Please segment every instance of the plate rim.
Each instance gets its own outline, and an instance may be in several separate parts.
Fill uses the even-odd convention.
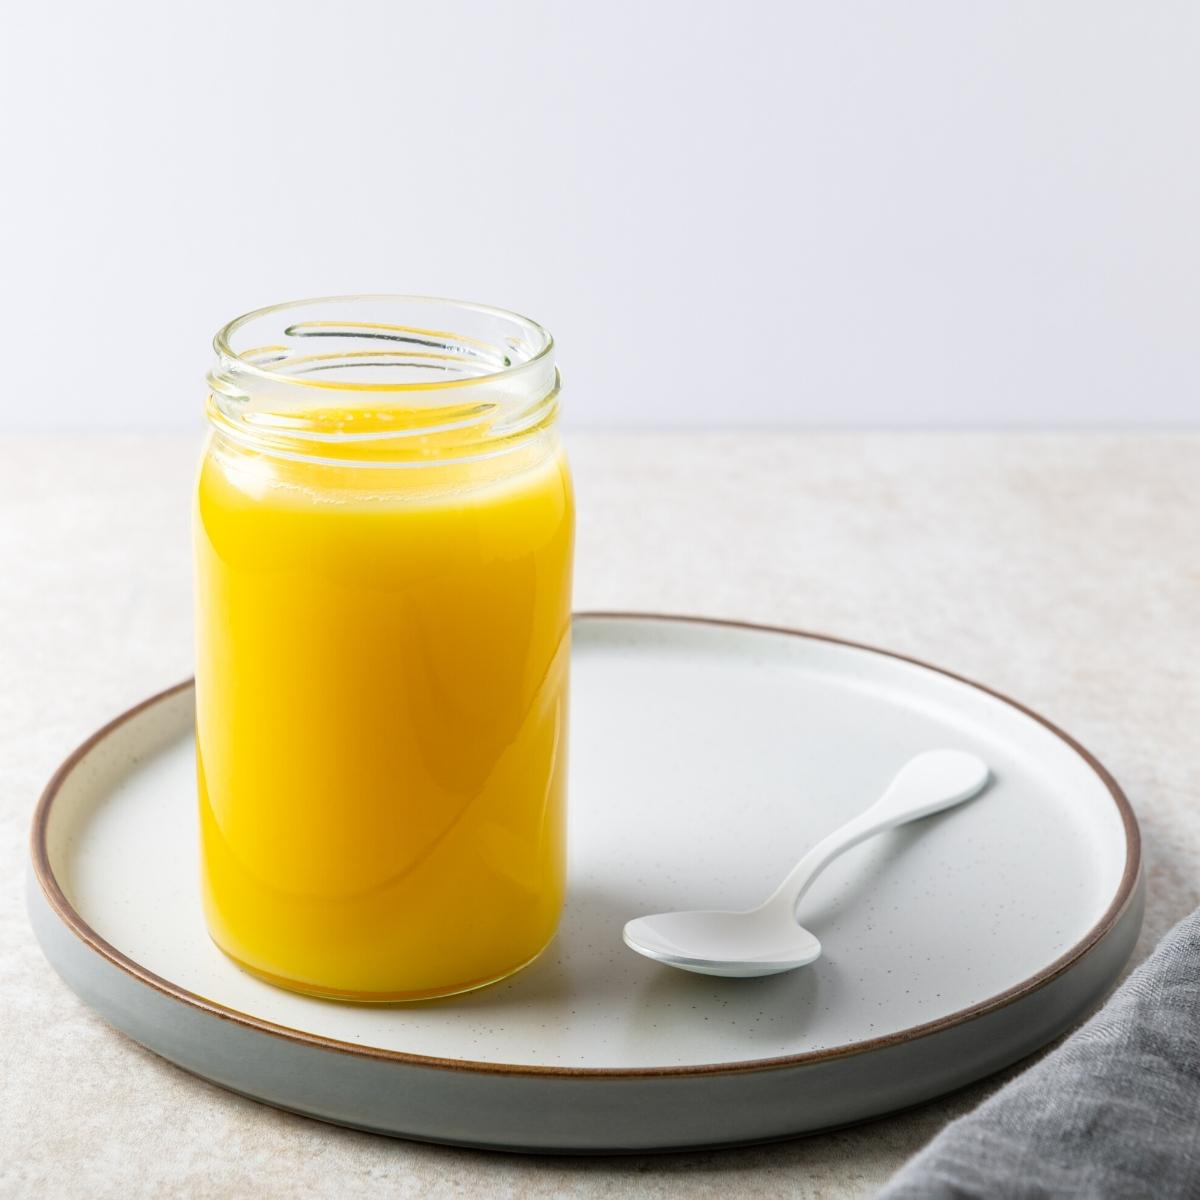
[[[278,1024],[205,998],[161,976],[125,954],[95,931],[67,898],[51,867],[47,843],[48,820],[55,800],[68,778],[92,750],[139,714],[195,686],[194,676],[161,690],[119,713],[84,740],[61,762],[45,786],[34,809],[30,837],[31,870],[43,896],[55,915],[86,947],[133,980],[206,1015],[236,1024],[247,1030],[313,1048],[423,1068],[477,1074],[593,1079],[686,1077],[742,1074],[808,1066],[890,1049],[954,1029],[1017,1002],[1046,987],[1083,960],[1114,930],[1135,896],[1141,871],[1141,836],[1136,816],[1126,795],[1108,769],[1076,739],[1036,711],[989,686],[915,657],[846,638],[784,626],[700,615],[628,610],[583,610],[572,613],[572,620],[667,622],[782,635],[862,651],[922,668],[991,696],[1035,721],[1075,752],[1104,784],[1121,818],[1126,849],[1123,873],[1108,908],[1080,940],[1038,972],[990,997],[937,1019],[860,1042],[768,1058],[656,1067],[576,1067],[483,1061],[427,1055],[354,1043]]]

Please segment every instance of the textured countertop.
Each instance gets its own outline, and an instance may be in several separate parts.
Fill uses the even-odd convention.
[[[580,505],[576,606],[697,613],[796,626],[885,646],[984,681],[1054,719],[1102,759],[1126,789],[1141,819],[1148,872],[1148,909],[1138,959],[1200,894],[1200,435],[924,434],[587,435],[571,439]],[[188,507],[197,440],[182,438],[0,438],[0,1196],[439,1196],[846,1197],[868,1195],[951,1117],[978,1102],[996,1080],[892,1119],[791,1143],[714,1153],[599,1160],[510,1156],[401,1142],[326,1126],[230,1095],[155,1058],[90,1014],[44,962],[28,928],[22,900],[28,820],[35,799],[59,760],[109,716],[190,673]]]

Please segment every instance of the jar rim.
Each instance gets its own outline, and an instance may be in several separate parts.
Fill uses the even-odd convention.
[[[236,365],[236,371],[275,383],[331,390],[409,393],[446,390],[502,380],[540,363],[553,354],[555,343],[549,331],[539,323],[514,311],[495,306],[445,297],[400,293],[346,293],[307,298],[268,305],[244,313],[223,325],[214,336],[212,345],[221,361]],[[464,311],[508,321],[532,336],[538,344],[533,353],[519,361],[477,375],[445,380],[417,381],[363,384],[343,381],[332,384],[265,367],[246,358],[247,351],[234,351],[231,338],[252,321],[279,313],[311,306],[354,302],[422,304],[453,311]],[[445,330],[425,332],[467,340],[464,335]]]

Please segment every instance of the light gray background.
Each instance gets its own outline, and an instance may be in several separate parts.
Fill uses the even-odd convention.
[[[0,219],[4,361],[0,429],[185,429],[197,426],[210,333],[229,316],[264,303],[337,290],[406,290],[478,299],[528,312],[557,333],[577,426],[1168,424],[1194,421],[1200,380],[1200,168],[1196,152],[1200,6],[1165,2],[688,3],[669,0],[592,3],[317,3],[91,4],[11,5],[0,42]]]

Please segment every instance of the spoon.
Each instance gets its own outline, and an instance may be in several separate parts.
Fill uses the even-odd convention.
[[[676,968],[703,974],[731,977],[756,977],[784,972],[812,963],[822,953],[819,939],[797,923],[796,906],[821,871],[840,854],[875,834],[949,808],[976,795],[990,779],[987,765],[974,754],[955,750],[935,750],[919,754],[902,767],[878,801],[810,849],[763,905],[748,911],[698,911],[665,913],[632,919],[624,927],[624,942],[638,953]]]

